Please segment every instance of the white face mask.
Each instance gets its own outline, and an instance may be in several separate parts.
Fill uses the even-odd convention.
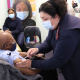
[[[16,16],[13,14],[9,14],[10,19],[11,18],[14,18]]]
[[[29,11],[25,11],[27,12],[15,12],[17,13],[17,17],[21,19],[22,20],[26,19],[28,17],[29,13]]]
[[[42,23],[45,29],[50,30],[51,30],[56,26],[53,25],[52,27],[50,20],[43,22]]]

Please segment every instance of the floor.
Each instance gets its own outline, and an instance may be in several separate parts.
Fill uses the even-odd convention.
[[[58,80],[65,80],[63,75],[59,69],[57,69],[58,76]]]

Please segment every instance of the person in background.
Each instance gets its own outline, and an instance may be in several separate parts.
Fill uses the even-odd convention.
[[[36,48],[32,48],[28,50],[27,55],[29,57],[31,57],[39,53],[44,53],[44,54],[52,50],[53,50],[53,54],[51,58],[50,59],[40,60],[23,60],[23,61],[16,64],[19,67],[36,68],[47,71],[48,70],[56,69],[57,68],[61,69],[62,72],[64,76],[65,80],[80,80],[80,74],[79,76],[80,72],[80,19],[74,16],[67,14],[67,8],[66,1],[64,0],[50,0],[48,1],[47,1],[42,4],[41,5],[39,9],[40,15],[40,17],[42,20],[43,27],[48,30],[49,30],[49,33],[45,41]]]
[[[32,9],[29,1],[27,0],[15,0],[15,1],[13,5],[14,10],[16,11],[17,17],[21,19],[22,21],[22,25],[23,29],[28,26],[36,26],[36,22],[32,19],[31,20],[32,16]]]
[[[78,7],[78,3],[74,0],[72,0],[72,6],[73,8]]]
[[[67,13],[73,16],[75,16],[75,12],[72,6],[67,3],[67,0],[66,0],[67,8]]]
[[[75,13],[78,13],[77,17],[79,17],[80,19],[80,7],[76,1],[74,0],[72,2],[72,3]]]
[[[11,34],[6,32],[0,32],[0,57],[2,57],[4,59],[10,64],[18,69],[22,74],[27,75],[28,75],[32,76],[37,74],[41,71],[38,69],[32,69],[24,68],[20,68],[15,65],[16,63],[22,61],[23,60],[27,60],[24,58],[28,55],[27,54],[26,52],[18,52],[14,49],[16,49],[16,42]]]
[[[36,26],[36,22],[32,19],[31,20],[32,16],[32,9],[29,1],[27,0],[15,0],[14,4],[13,5],[14,10],[16,11],[17,17],[21,19],[22,23],[22,27],[24,31],[26,27],[29,26]],[[24,50],[22,51],[27,51],[28,50],[24,44]],[[34,38],[32,37],[31,36],[30,41],[34,41]],[[24,37],[25,37],[25,36],[24,35]],[[35,38],[36,40],[36,37]]]
[[[11,34],[12,34],[12,35],[21,49],[23,52],[24,42],[24,36],[22,27],[22,23],[20,19],[17,17],[16,16],[15,10],[13,8],[9,8],[8,11],[8,17],[7,17],[3,26],[3,30]]]

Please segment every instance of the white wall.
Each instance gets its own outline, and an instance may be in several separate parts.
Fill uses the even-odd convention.
[[[72,0],[67,0],[68,4],[70,4],[71,6]]]
[[[0,27],[1,29],[3,25],[6,17],[8,16],[7,11],[7,0],[1,0],[0,5]]]

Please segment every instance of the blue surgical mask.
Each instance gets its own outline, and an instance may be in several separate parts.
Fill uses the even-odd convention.
[[[14,51],[16,48],[16,44],[17,43],[13,44],[11,49],[9,50]]]
[[[48,30],[52,30],[54,28],[54,24],[52,27],[50,20],[47,21],[43,22],[42,23],[44,28]]]
[[[14,18],[16,16],[13,14],[9,14],[10,19],[11,18]]]
[[[28,16],[29,15],[29,11],[24,11],[26,12],[15,12],[17,13],[17,17],[21,19],[21,20],[25,20]]]

